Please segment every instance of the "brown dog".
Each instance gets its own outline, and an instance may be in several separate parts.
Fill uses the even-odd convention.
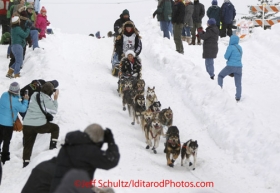
[[[167,132],[166,135],[166,139],[165,148],[164,152],[166,153],[167,165],[171,166],[169,167],[174,167],[174,163],[176,159],[177,159],[180,154],[181,147],[179,135],[179,131],[177,127],[176,126],[172,126],[170,127],[169,127]],[[172,159],[170,159],[170,158],[172,154]]]

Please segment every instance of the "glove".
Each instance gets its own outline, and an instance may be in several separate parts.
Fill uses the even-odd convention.
[[[36,29],[40,34],[41,30],[40,28],[36,28]]]
[[[114,144],[115,143],[114,140],[113,135],[110,129],[108,128],[107,127],[104,133],[104,142],[107,142],[109,144]]]
[[[153,13],[153,18],[155,18],[156,14],[157,13]]]
[[[32,23],[31,21],[27,20],[25,24],[26,29],[27,28],[31,28],[33,24]]]
[[[201,27],[200,27],[196,30],[199,32],[203,32],[203,28]]]

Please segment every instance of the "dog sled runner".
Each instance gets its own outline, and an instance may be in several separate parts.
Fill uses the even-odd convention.
[[[115,37],[114,39],[114,44],[113,51],[111,59],[112,69],[112,75],[118,77],[120,65],[120,62],[118,58],[118,54],[116,52],[115,41]]]

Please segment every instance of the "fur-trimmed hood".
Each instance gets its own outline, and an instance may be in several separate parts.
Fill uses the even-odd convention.
[[[131,25],[134,27],[132,27],[134,31],[135,34],[140,37],[139,34],[140,33],[137,29],[132,21],[127,21],[123,24],[122,29],[121,35],[123,35],[123,34],[125,30],[126,25]]]

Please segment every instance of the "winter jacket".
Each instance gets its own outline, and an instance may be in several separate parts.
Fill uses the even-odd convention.
[[[0,15],[6,15],[7,13],[8,8],[9,6],[10,0],[1,0],[0,7]]]
[[[215,5],[211,6],[210,6],[207,11],[207,15],[209,19],[212,18],[214,18],[216,21],[216,25],[218,26],[220,25],[221,9],[219,6]]]
[[[157,8],[153,15],[157,15],[158,22],[159,21],[171,21],[172,19],[172,9],[174,4],[173,0],[159,0]]]
[[[9,32],[5,32],[2,36],[1,39],[0,44],[5,45],[9,44],[10,40],[11,37],[9,36],[11,36]]]
[[[140,36],[138,31],[134,25],[133,22],[127,21],[122,27],[122,33],[116,38],[115,45],[116,52],[118,55],[119,62],[121,60],[122,56],[126,51],[131,50],[135,52],[136,56],[138,56],[141,52],[142,48],[142,44]],[[127,24],[132,24],[133,26],[132,30],[131,32],[127,32],[125,29],[125,25]]]
[[[185,23],[184,22],[185,12],[185,7],[184,3],[180,0],[176,2],[175,2],[173,7],[172,16],[172,23],[181,24]]]
[[[194,11],[192,16],[194,24],[195,23],[202,23],[202,18],[204,17],[205,13],[205,9],[203,4],[199,3],[199,1],[200,0],[194,2]]]
[[[35,91],[31,97],[28,109],[27,110],[26,115],[23,122],[23,125],[32,126],[41,126],[46,124],[47,122],[45,115],[44,115],[39,106],[36,99],[36,95],[39,93]],[[52,98],[46,94],[41,92],[40,93],[40,97],[42,109],[51,114],[56,114],[57,112],[58,105],[57,100],[52,100]]]
[[[45,33],[48,25],[50,24],[48,20],[47,21],[47,16],[44,16],[40,14],[39,15],[38,13],[36,22],[35,27],[40,29],[41,30],[39,35],[39,39],[43,39],[41,38],[46,37]]]
[[[32,171],[28,179],[21,192],[22,193],[50,193],[50,188],[53,177],[55,173],[56,165],[56,157],[55,157],[50,160],[49,160],[42,162],[35,167]]]
[[[88,175],[84,170],[71,169],[70,171],[65,174],[62,181],[54,193],[95,193],[90,186],[90,183],[91,179]],[[79,180],[81,182],[86,182],[82,188],[78,186],[77,185],[77,180]],[[102,193],[110,193],[108,192],[103,192],[102,190]]]
[[[11,30],[11,43],[12,45],[16,44],[20,44],[23,47],[25,47],[26,43],[26,40],[25,39],[29,36],[30,30],[28,27],[24,32],[20,26],[15,26],[17,27],[12,27]]]
[[[199,33],[199,37],[204,40],[203,45],[203,58],[217,58],[218,48],[219,30],[217,26],[215,25],[211,25],[206,28],[206,32],[204,33]]]
[[[28,104],[28,100],[24,100],[20,101],[20,97],[17,95],[11,95],[12,99],[12,106],[14,117],[14,119],[12,119],[12,114],[10,106],[10,95],[8,92],[4,92],[1,97],[0,100],[0,125],[7,126],[11,127],[16,119],[19,112],[25,112],[27,109]]]
[[[114,24],[114,26],[115,36],[119,35],[119,29],[121,29],[124,23],[128,21],[134,22],[129,19],[131,18],[125,19],[123,17],[121,13],[120,18],[121,19],[116,20]]]
[[[234,19],[236,15],[236,11],[234,5],[230,2],[226,2],[225,4],[224,2],[221,8],[221,22],[225,24],[232,24]]]
[[[121,70],[122,74],[128,74],[132,75],[136,73],[138,73],[138,76],[141,70],[141,63],[136,56],[135,58],[134,56],[134,60],[135,61],[131,62],[126,58],[123,58],[121,62]]]
[[[194,6],[192,2],[191,2],[187,4],[185,4],[185,11],[184,24],[186,24],[186,26],[192,27],[193,25],[193,21],[192,17],[194,10]]]
[[[117,144],[108,144],[108,149],[105,151],[101,150],[101,147],[94,143],[89,137],[86,133],[79,131],[74,131],[68,133],[65,138],[65,143],[58,153],[55,173],[54,178],[51,185],[51,191],[49,192],[54,192],[60,183],[65,174],[73,168],[80,169],[86,171],[88,176],[92,179],[97,168],[108,170],[115,167],[118,164],[120,156]]]
[[[229,46],[228,46],[225,54],[224,57],[227,61],[227,66],[242,67],[242,62],[241,62],[243,51],[242,52],[242,47],[238,44],[239,42],[239,37],[235,35],[232,35],[230,38]]]

